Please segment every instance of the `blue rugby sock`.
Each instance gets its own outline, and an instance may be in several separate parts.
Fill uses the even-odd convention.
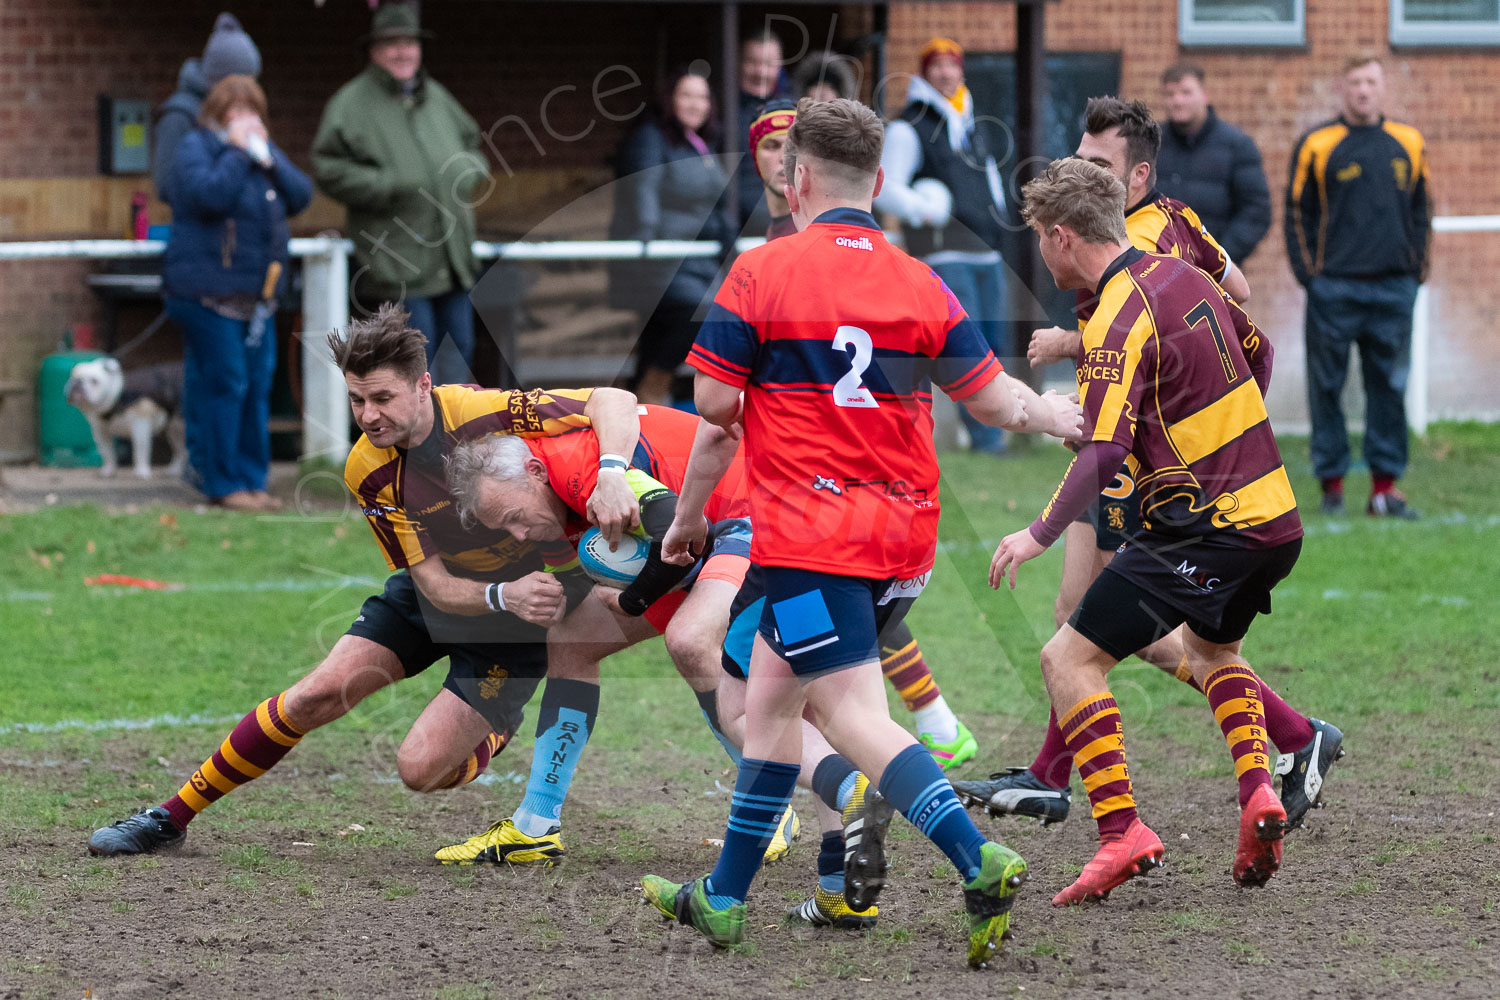
[[[599,685],[570,679],[549,679],[546,683],[539,714],[530,776],[524,798],[511,818],[520,832],[532,837],[541,836],[560,824],[561,811],[580,757],[594,726],[599,704]]]
[[[736,767],[741,766],[742,754],[722,731],[717,709],[717,696],[715,690],[706,692],[694,692],[701,710],[712,733]]]
[[[822,835],[817,863],[820,887],[825,891],[837,894],[843,893],[845,886],[844,880],[845,844],[841,831],[830,831]]]
[[[841,755],[834,753],[823,758],[815,768],[811,783],[813,792],[826,805],[835,811],[841,811],[853,789],[857,775],[854,765]]]
[[[950,783],[928,751],[920,745],[913,744],[897,755],[887,767],[878,785],[880,793],[947,856],[966,883],[976,877],[981,865],[980,849],[986,840],[963,809]]]
[[[710,903],[717,909],[745,901],[749,887],[762,863],[764,852],[776,831],[781,815],[789,805],[800,767],[796,764],[744,758],[741,763],[731,806],[724,847],[710,877]]]

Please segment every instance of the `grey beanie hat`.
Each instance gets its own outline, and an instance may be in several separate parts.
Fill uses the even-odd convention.
[[[232,14],[226,12],[218,15],[211,35],[205,47],[201,61],[201,68],[208,83],[211,87],[228,75],[237,74],[258,76],[261,68],[261,57],[257,47]]]

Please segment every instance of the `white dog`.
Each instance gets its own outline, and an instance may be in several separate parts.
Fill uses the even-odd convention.
[[[97,450],[103,459],[101,476],[112,477],[117,471],[114,438],[130,438],[134,473],[142,479],[151,479],[150,456],[153,436],[165,430],[172,454],[167,474],[181,477],[186,464],[185,429],[179,409],[183,375],[182,364],[165,364],[124,371],[116,358],[106,357],[76,364],[65,386],[66,400],[87,416]]]

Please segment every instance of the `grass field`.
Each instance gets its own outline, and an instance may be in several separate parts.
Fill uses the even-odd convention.
[[[441,868],[430,853],[508,814],[525,782],[532,720],[479,784],[422,798],[395,779],[395,747],[443,678],[439,667],[373,698],[304,742],[272,773],[218,802],[195,823],[181,852],[131,859],[90,859],[84,847],[90,830],[169,796],[245,712],[316,665],[385,574],[365,526],[340,508],[260,520],[164,507],[132,514],[61,507],[0,520],[3,699],[0,703],[0,997],[230,995],[477,997],[790,995],[1059,996],[1082,990],[1165,996],[1493,995],[1500,955],[1500,735],[1500,587],[1500,428],[1441,425],[1417,448],[1407,482],[1425,520],[1400,524],[1308,514],[1304,556],[1245,646],[1252,664],[1293,706],[1343,727],[1349,752],[1324,791],[1328,804],[1288,839],[1284,871],[1262,892],[1236,890],[1228,875],[1237,818],[1228,754],[1199,694],[1134,661],[1121,665],[1111,682],[1122,706],[1142,815],[1165,839],[1169,866],[1116,892],[1107,905],[1059,913],[1046,904],[1092,854],[1094,833],[1076,781],[1074,816],[1059,828],[984,819],[980,827],[1026,854],[1034,876],[1015,912],[1016,938],[988,973],[963,970],[959,893],[940,855],[899,823],[879,928],[863,936],[789,929],[779,916],[811,888],[817,837],[803,796],[804,843],[756,884],[748,945],[724,955],[638,905],[640,874],[695,875],[711,866],[734,777],[657,642],[606,664],[600,721],[564,816],[569,862],[554,871]],[[1061,552],[1026,565],[1014,595],[981,585],[993,543],[1034,516],[1065,466],[1064,452],[1047,449],[1005,460],[951,456],[938,573],[910,619],[949,701],[980,738],[981,754],[960,776],[1031,760],[1047,713],[1035,660],[1050,626]],[[1316,507],[1304,440],[1283,442],[1299,497]],[[102,572],[180,584],[167,592],[83,585]]]

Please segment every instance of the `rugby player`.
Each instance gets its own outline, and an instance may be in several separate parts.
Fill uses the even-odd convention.
[[[496,530],[466,531],[444,481],[443,457],[461,441],[496,433],[538,438],[590,426],[598,437],[601,468],[619,468],[619,475],[602,475],[588,502],[589,517],[614,541],[639,523],[638,506],[625,481],[623,457],[635,449],[638,427],[634,396],[618,389],[519,392],[433,385],[426,369],[425,339],[399,307],[387,304],[374,316],[328,337],[334,358],[344,373],[355,422],[363,432],[346,461],[345,476],[393,573],[322,662],[291,688],[256,705],[171,799],[95,832],[88,843],[93,855],[137,854],[182,844],[189,823],[215,800],[269,771],[308,733],[344,715],[363,699],[448,657],[451,665],[443,687],[422,712],[397,752],[401,780],[418,792],[449,788],[473,780],[514,734],[526,703],[547,669],[547,629],[562,619],[569,600],[564,586],[580,597],[589,585],[566,545],[548,550]],[[597,708],[597,689],[565,683],[547,685],[540,722],[566,711],[590,714]],[[503,857],[516,864],[551,864],[562,852],[557,838],[514,838]]]
[[[1055,715],[1085,785],[1100,832],[1101,848],[1077,881],[1053,898],[1057,907],[1105,897],[1114,887],[1162,862],[1163,844],[1137,815],[1118,710],[1105,675],[1119,661],[1181,625],[1187,666],[1207,696],[1233,757],[1242,813],[1232,875],[1241,886],[1264,885],[1280,867],[1287,814],[1272,788],[1261,684],[1238,650],[1256,614],[1269,613],[1271,589],[1289,574],[1301,548],[1302,526],[1260,392],[1270,368],[1270,346],[1235,302],[1207,274],[1176,256],[1148,253],[1131,244],[1125,221],[1126,188],[1111,171],[1082,159],[1056,161],[1026,188],[1023,217],[1039,236],[1042,256],[1060,289],[1094,289],[1099,303],[1084,329],[1080,392],[1090,431],[1057,491],[1033,524],[1002,539],[991,564],[990,585],[1015,584],[1017,566],[1045,551],[1112,478],[1125,456],[1131,455],[1142,496],[1142,526],[1088,589],[1072,615],[1043,649],[1041,665]]]
[[[900,620],[880,635],[882,672],[913,715],[919,741],[925,745],[945,771],[958,767],[978,754],[978,746],[971,730],[958,719],[947,703],[908,625]],[[754,158],[757,175],[761,178],[771,219],[766,235],[768,241],[797,232],[785,194],[784,150],[786,133],[795,117],[795,102],[780,98],[763,104],[749,129],[749,148]]]
[[[876,638],[887,621],[904,615],[933,565],[939,507],[930,407],[931,378],[988,424],[1068,436],[1080,432],[1078,407],[1054,395],[1039,397],[1005,374],[973,324],[932,270],[890,246],[870,212],[879,184],[883,127],[873,111],[854,101],[802,102],[787,135],[787,192],[799,232],[742,254],[717,295],[688,360],[698,369],[694,399],[704,419],[726,428],[743,423],[754,533],[751,560],[761,573],[766,600],[754,644],[746,694],[745,747],[720,858],[711,875],[680,885],[654,875],[643,878],[644,895],[660,910],[725,947],[743,939],[748,889],[800,772],[803,712],[808,707],[828,742],[864,774],[877,775],[880,794],[944,851],[961,875],[969,921],[968,963],[983,967],[998,946],[1027,867],[1020,856],[978,833],[930,754],[888,716]],[[856,911],[874,902],[873,893],[848,900]]]
[[[1126,229],[1131,243],[1141,251],[1179,256],[1209,274],[1241,305],[1250,298],[1248,282],[1189,207],[1156,191],[1154,165],[1162,133],[1145,104],[1101,96],[1087,102],[1085,132],[1075,156],[1110,170],[1125,185],[1127,194]],[[1063,578],[1054,607],[1054,621],[1061,626],[1121,545],[1141,529],[1135,472],[1123,464],[1103,491],[1065,532]],[[1070,811],[1072,756],[1055,717],[1050,718],[1042,746],[1030,767],[1014,767],[992,774],[988,780],[957,781],[954,786],[967,806],[985,808],[991,813],[1038,817],[1044,825],[1062,821]],[[1343,755],[1341,731],[1332,724],[1299,714],[1262,681],[1267,733],[1281,753],[1274,772],[1281,776],[1281,798],[1292,827],[1299,826],[1308,810],[1319,800],[1322,784],[1333,762]],[[1059,360],[1080,360],[1081,332],[1097,304],[1094,290],[1085,287],[1077,291],[1078,329],[1069,331],[1054,327],[1034,333],[1028,353],[1033,367]],[[1198,687],[1186,664],[1181,628],[1137,651],[1137,655],[1185,683]],[[1241,343],[1248,358],[1267,353],[1261,387],[1263,394],[1269,379],[1269,343]]]

